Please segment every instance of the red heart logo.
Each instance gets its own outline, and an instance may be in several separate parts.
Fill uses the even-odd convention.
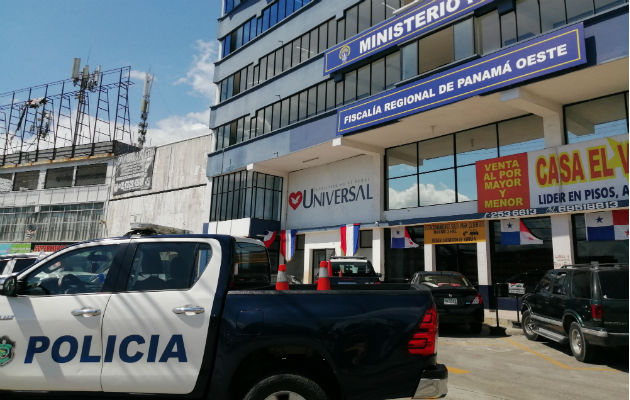
[[[303,198],[303,195],[301,191],[298,192],[290,193],[289,198],[289,204],[295,211],[301,203]]]

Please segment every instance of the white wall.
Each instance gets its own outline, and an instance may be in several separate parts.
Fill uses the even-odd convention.
[[[212,148],[212,137],[207,135],[159,147],[156,150],[152,189],[132,192],[116,196],[111,196],[107,209],[106,227],[108,236],[120,235],[128,231],[132,222],[145,222],[189,230],[194,233],[202,233],[203,223],[209,221],[209,214],[211,187],[205,174],[207,152]]]

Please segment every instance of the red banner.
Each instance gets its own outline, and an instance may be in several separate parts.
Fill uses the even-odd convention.
[[[49,252],[55,252],[66,247],[68,245],[35,245],[33,251],[36,252],[42,252],[40,251]]]
[[[528,158],[527,153],[521,153],[519,154],[481,161],[476,161],[476,170],[478,201],[478,212],[486,212],[504,210],[525,209],[530,208],[529,177],[528,176]]]

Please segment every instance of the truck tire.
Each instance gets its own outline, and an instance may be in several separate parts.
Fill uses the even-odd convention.
[[[311,380],[302,376],[291,374],[278,374],[266,378],[260,381],[250,389],[243,400],[328,400],[324,391],[318,384]]]
[[[569,342],[571,350],[575,358],[579,361],[584,362],[588,362],[593,359],[594,353],[593,345],[589,344],[586,340],[581,329],[580,325],[576,322],[572,322],[569,329]]]
[[[525,335],[527,339],[534,341],[538,340],[539,336],[533,329],[534,323],[532,319],[529,311],[524,311],[522,314],[522,328]]]

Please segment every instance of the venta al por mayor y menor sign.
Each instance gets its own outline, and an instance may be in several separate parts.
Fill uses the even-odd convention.
[[[496,52],[476,60],[451,69],[444,72],[385,92],[342,108],[337,112],[337,134],[341,135],[442,106],[477,95],[585,63],[584,36],[581,23],[539,37],[530,41]]]
[[[346,67],[371,55],[435,29],[480,7],[492,2],[494,0],[427,0],[421,4],[387,20],[327,50],[325,54],[324,75]]]
[[[628,154],[629,140],[626,134],[563,146],[480,161],[476,163],[478,206],[478,212],[493,212],[509,210],[548,209],[547,213],[552,213],[561,208],[570,211],[581,205],[603,202],[614,208],[614,204],[627,204],[629,198],[628,179]]]

